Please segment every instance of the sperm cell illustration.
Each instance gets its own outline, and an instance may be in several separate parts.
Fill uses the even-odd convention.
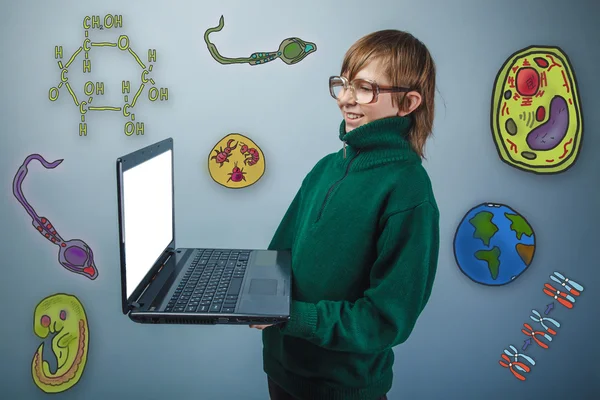
[[[98,273],[95,263],[92,250],[85,242],[79,239],[74,239],[66,241],[58,234],[55,228],[48,218],[44,217],[40,217],[26,199],[22,191],[22,184],[28,172],[28,165],[33,160],[37,160],[47,169],[53,169],[59,165],[64,159],[61,159],[51,162],[46,161],[40,154],[30,154],[25,160],[18,170],[13,181],[13,194],[32,219],[32,224],[37,231],[48,240],[59,247],[58,261],[66,269],[77,274],[80,274],[92,280],[97,279]]]
[[[218,62],[222,64],[240,64],[247,63],[251,65],[261,65],[279,58],[285,63],[289,65],[295,64],[299,62],[309,55],[317,50],[316,43],[308,42],[296,37],[285,38],[281,43],[277,51],[269,52],[258,52],[252,53],[249,57],[235,58],[230,58],[221,56],[216,47],[209,39],[209,34],[221,31],[224,26],[224,19],[221,15],[218,26],[205,30],[204,39],[211,56]]]
[[[57,367],[52,372],[49,362],[43,358],[44,352],[44,343],[40,344],[34,354],[31,366],[32,376],[35,384],[43,391],[47,393],[57,393],[65,391],[77,384],[82,376],[87,360],[89,341],[89,331],[87,317],[83,306],[76,296],[63,293],[58,293],[45,298],[35,307],[33,324],[34,332],[38,337],[44,339],[52,335],[51,346],[53,355],[56,359]]]

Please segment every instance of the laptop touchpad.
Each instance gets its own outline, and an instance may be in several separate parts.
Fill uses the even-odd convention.
[[[251,295],[277,295],[277,280],[273,279],[251,279],[250,285],[248,293]]]

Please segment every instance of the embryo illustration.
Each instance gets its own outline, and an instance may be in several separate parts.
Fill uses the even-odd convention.
[[[50,363],[44,359],[44,343],[41,343],[34,354],[31,366],[33,381],[41,390],[47,393],[56,393],[63,392],[77,384],[83,373],[87,360],[89,341],[88,321],[82,304],[74,295],[59,293],[44,298],[35,308],[33,324],[34,332],[37,336],[43,339],[54,334],[51,341],[53,354],[56,359],[56,368],[51,368]]]
[[[65,241],[57,232],[55,227],[48,218],[39,216],[31,205],[26,199],[22,190],[22,184],[28,172],[28,166],[31,161],[36,160],[40,162],[45,169],[53,169],[59,165],[63,160],[61,159],[51,162],[46,161],[40,154],[30,154],[25,160],[18,170],[13,181],[13,193],[15,197],[32,219],[32,226],[48,240],[59,247],[58,260],[63,267],[70,271],[84,276],[92,280],[97,279],[98,273],[91,248],[83,241],[79,239],[73,239]]]

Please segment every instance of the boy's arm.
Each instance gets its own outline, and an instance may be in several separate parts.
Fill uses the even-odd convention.
[[[316,163],[312,170],[303,178],[301,185],[281,221],[268,247],[269,250],[291,250],[296,231],[297,222],[299,218],[300,209],[302,201],[302,196],[308,181],[310,180],[312,175],[319,172],[319,169],[329,156],[326,156]]]
[[[290,250],[295,236],[296,228],[296,222],[298,218],[299,208],[302,195],[302,186],[298,191],[295,196],[283,217],[268,247],[269,250]]]
[[[377,244],[378,255],[370,274],[370,286],[365,292],[363,297],[354,302],[344,301],[320,301],[315,304],[306,302],[291,301],[291,319],[280,327],[283,333],[307,340],[314,344],[331,350],[364,353],[377,352],[394,346],[405,341],[411,333],[418,317],[429,299],[437,267],[439,247],[439,214],[436,207],[426,201],[412,209],[392,214],[387,220]]]

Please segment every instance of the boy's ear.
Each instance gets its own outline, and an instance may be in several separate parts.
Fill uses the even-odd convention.
[[[407,115],[413,112],[420,105],[422,101],[422,97],[417,91],[412,91],[407,93],[404,95],[402,103],[400,108],[399,106],[398,116],[402,117]]]

